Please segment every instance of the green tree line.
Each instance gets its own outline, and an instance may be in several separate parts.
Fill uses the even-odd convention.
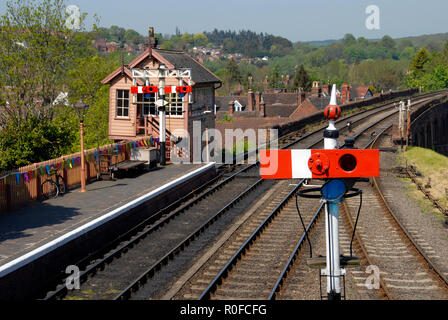
[[[249,63],[244,60],[237,64],[241,81],[237,81],[235,75],[229,78],[229,74],[236,74],[235,67],[229,68],[228,62],[224,61],[205,62],[204,64],[224,80],[231,82],[221,88],[220,94],[232,94],[232,89],[241,84],[247,88],[247,78],[252,77],[252,88],[263,91],[268,76],[269,88],[291,91],[297,90],[298,87],[309,88],[312,81],[317,80],[323,83],[335,83],[340,85],[344,82],[370,86],[374,87],[377,91],[393,89],[394,90],[410,86],[419,86],[429,90],[445,87],[447,46],[440,50],[435,49],[439,44],[430,43],[427,48],[416,47],[411,40],[407,39],[397,41],[388,36],[376,41],[370,41],[361,37],[357,39],[352,35],[348,34],[340,41],[323,46],[318,46],[305,43],[296,43],[289,54],[273,57],[268,63]],[[306,72],[308,80],[298,85],[297,78],[303,78]],[[286,76],[290,79],[289,84],[285,85]],[[414,62],[415,58],[420,61]]]

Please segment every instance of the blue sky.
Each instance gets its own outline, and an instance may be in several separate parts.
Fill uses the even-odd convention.
[[[400,37],[436,33],[448,32],[448,0],[321,0],[317,1],[291,0],[228,0],[224,1],[204,0],[177,1],[171,0],[156,1],[152,0],[66,0],[66,5],[76,5],[91,17],[96,13],[100,18],[100,26],[108,27],[115,25],[133,29],[146,35],[148,26],[153,26],[158,33],[173,34],[177,25],[182,32],[195,33],[217,29],[238,31],[242,29],[268,33],[285,37],[292,41],[302,41],[340,39],[347,33],[351,33],[357,37],[361,36],[371,39],[380,38],[386,34],[395,38]],[[368,16],[365,12],[368,5],[376,5],[380,11],[380,30],[368,30],[364,24]],[[0,2],[0,13],[5,12],[5,0]]]

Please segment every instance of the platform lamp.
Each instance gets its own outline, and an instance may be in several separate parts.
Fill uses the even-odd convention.
[[[77,111],[78,117],[80,121],[80,126],[81,158],[81,191],[79,192],[86,192],[86,183],[85,164],[84,143],[84,119],[89,106],[89,105],[86,104],[80,99],[78,103],[73,106],[73,108]]]

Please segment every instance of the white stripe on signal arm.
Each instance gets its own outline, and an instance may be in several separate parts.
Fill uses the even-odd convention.
[[[291,150],[291,154],[292,172],[292,179],[305,178],[312,178],[312,173],[309,168],[308,165],[308,160],[310,159],[311,155],[311,150],[309,149],[303,149],[301,150]]]

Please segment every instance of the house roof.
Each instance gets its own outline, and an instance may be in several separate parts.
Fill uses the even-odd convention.
[[[296,93],[264,93],[262,94],[264,102],[268,105],[279,105],[277,106],[283,105],[296,106],[297,108],[298,102],[298,94]]]
[[[218,111],[223,111],[228,112],[229,110],[229,102],[232,102],[236,100],[237,100],[245,109],[248,103],[247,98],[247,96],[215,96],[215,103],[218,109]]]
[[[359,98],[364,98],[367,94],[370,89],[368,86],[363,86],[359,85],[357,86],[355,85],[351,87],[350,94],[352,99]]]
[[[176,51],[156,49],[152,49],[151,52],[152,56],[157,60],[165,64],[167,68],[171,69],[178,68],[187,68],[191,69],[191,74],[192,80],[195,84],[204,83],[221,83],[222,81],[208,69],[203,66],[189,55],[187,53],[180,51]],[[151,55],[149,49],[147,49],[129,64],[129,68],[134,68],[136,67],[147,58]],[[105,84],[108,83],[122,72],[120,67],[112,73],[101,82]],[[125,68],[127,74],[132,78],[132,74],[128,68]]]
[[[323,110],[329,105],[331,98],[329,95],[328,97],[313,98],[311,97],[307,99],[316,107],[316,109],[321,111]],[[342,105],[343,104],[340,98],[338,97],[337,96],[337,101],[338,105]]]

